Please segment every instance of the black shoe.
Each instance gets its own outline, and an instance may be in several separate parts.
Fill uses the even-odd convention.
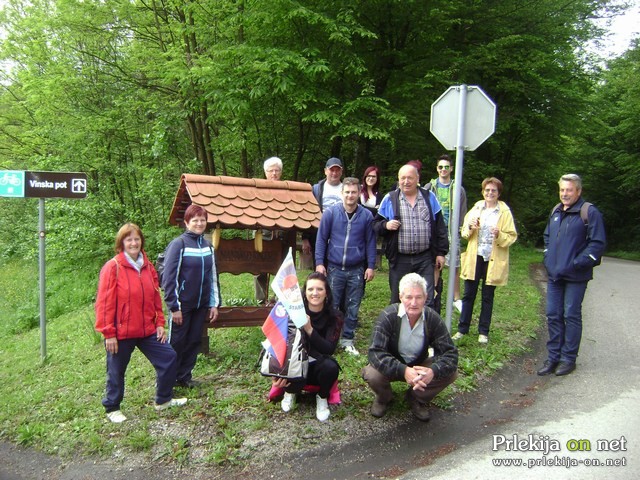
[[[384,403],[379,400],[377,396],[376,397],[371,407],[371,413],[374,417],[379,418],[383,417],[388,409],[389,403]]]
[[[178,387],[187,388],[191,389],[199,387],[201,383],[195,380],[191,379],[189,380],[182,380],[176,381],[176,386]]]
[[[416,398],[412,395],[412,390],[411,388],[406,391],[405,398],[410,406],[411,411],[415,418],[421,421],[426,422],[430,420],[429,404],[421,402]]]
[[[559,364],[559,362],[552,362],[548,360],[547,359],[544,363],[542,368],[537,371],[537,375],[542,376],[548,375],[554,373]]]
[[[427,423],[430,419],[429,405],[418,401],[419,400],[414,400],[410,403],[411,407],[411,411],[415,418],[419,420]]]
[[[558,376],[562,376],[567,375],[574,371],[577,365],[573,362],[560,362],[557,369],[556,368],[555,375]]]

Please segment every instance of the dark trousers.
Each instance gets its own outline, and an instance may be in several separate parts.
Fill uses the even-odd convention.
[[[393,400],[393,392],[391,382],[399,381],[407,383],[404,377],[391,378],[386,376],[369,364],[362,369],[362,376],[369,386],[374,391],[380,403],[387,404]],[[429,404],[435,396],[443,390],[457,378],[457,372],[454,372],[451,376],[434,379],[429,383],[424,391],[410,389],[410,395],[421,403]],[[427,360],[423,366],[429,367],[433,361]]]
[[[284,390],[288,393],[300,393],[305,385],[315,385],[319,386],[318,396],[325,399],[329,397],[330,390],[338,378],[339,372],[339,366],[336,360],[331,357],[322,357],[314,361],[309,363],[308,375],[306,380],[292,381],[290,385]]]
[[[548,325],[549,339],[547,343],[548,359],[554,363],[559,361],[575,363],[580,345],[582,332],[582,305],[588,282],[548,281],[547,288],[547,303],[546,310]]]
[[[482,256],[477,256],[475,280],[464,280],[464,292],[462,300],[462,309],[459,320],[458,331],[464,334],[469,332],[474,303],[476,298],[480,280],[483,282],[482,288],[481,309],[478,330],[479,334],[488,335],[490,328],[495,291],[496,287],[486,284],[486,278],[488,262],[485,262]]]
[[[264,303],[268,303],[269,283],[269,273],[261,273],[254,276],[254,282],[255,298],[258,304]]]
[[[106,364],[107,375],[106,390],[105,396],[102,401],[107,413],[118,410],[123,399],[125,388],[125,373],[133,351],[137,347],[151,363],[156,371],[156,403],[161,404],[171,400],[176,377],[177,361],[176,353],[168,343],[162,343],[158,341],[155,334],[143,338],[118,340],[118,354],[107,353]]]
[[[434,304],[434,261],[430,251],[426,251],[415,255],[402,254],[398,253],[394,264],[390,265],[389,276],[389,283],[391,294],[390,303],[399,303],[399,283],[403,276],[409,273],[417,273],[423,277],[427,283],[427,306],[433,308]]]
[[[171,330],[170,341],[171,345],[177,354],[177,382],[187,382],[192,379],[192,371],[195,365],[200,348],[203,329],[209,310],[208,306],[192,310],[182,311],[183,323],[180,325],[171,322]]]

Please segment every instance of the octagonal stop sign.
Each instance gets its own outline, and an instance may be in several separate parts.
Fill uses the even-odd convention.
[[[462,128],[464,149],[473,151],[495,132],[496,105],[478,86],[452,86],[439,97],[431,106],[430,131],[446,149],[453,150],[457,148],[459,128]],[[459,126],[461,110],[460,101],[465,100],[463,116],[464,124]]]

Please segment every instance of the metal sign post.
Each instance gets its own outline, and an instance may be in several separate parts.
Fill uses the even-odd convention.
[[[46,342],[46,282],[45,241],[45,202],[44,198],[39,198],[39,275],[40,323],[41,358],[43,362],[46,358],[47,353]]]
[[[431,111],[430,131],[447,150],[456,150],[455,175],[452,209],[450,220],[456,226],[460,224],[459,207],[463,174],[464,150],[473,151],[495,132],[496,104],[477,86],[460,85],[451,87],[432,104]],[[446,308],[446,327],[451,331],[452,308],[455,284],[455,275],[449,274]],[[459,246],[459,229],[453,227],[450,252],[450,265],[456,265]]]
[[[65,198],[76,199],[85,198],[87,193],[87,173],[69,172],[44,172],[22,171],[0,171],[0,196],[15,198],[39,198],[39,279],[41,361],[45,360],[47,355],[46,340],[46,299],[45,222],[45,198]]]

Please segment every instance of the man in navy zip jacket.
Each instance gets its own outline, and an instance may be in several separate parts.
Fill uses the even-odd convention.
[[[165,255],[165,266],[162,278],[165,302],[171,314],[170,331],[170,342],[178,356],[178,369],[176,385],[191,388],[199,384],[192,379],[192,371],[195,365],[200,346],[205,321],[213,322],[217,318],[220,296],[213,246],[203,237],[207,224],[207,212],[203,207],[191,204],[186,210],[184,216],[186,231],[168,245]]]
[[[318,231],[315,249],[315,257],[316,271],[326,274],[333,294],[334,307],[339,308],[344,303],[345,322],[340,343],[347,353],[354,355],[359,354],[354,344],[354,334],[357,324],[357,317],[363,293],[364,282],[373,280],[376,256],[376,236],[372,228],[373,216],[367,209],[358,204],[360,187],[358,178],[348,177],[342,182],[342,203],[333,206],[324,211]]]
[[[548,357],[543,366],[537,373],[542,376],[554,373],[558,376],[566,375],[575,370],[582,332],[582,303],[586,290],[588,281],[593,278],[593,267],[599,265],[606,246],[605,228],[602,216],[595,206],[588,204],[586,219],[581,211],[585,202],[581,197],[582,183],[581,178],[574,174],[565,174],[559,180],[560,203],[552,212],[544,233],[544,264],[548,272],[547,303],[546,311],[548,323],[549,340],[547,344]]]

